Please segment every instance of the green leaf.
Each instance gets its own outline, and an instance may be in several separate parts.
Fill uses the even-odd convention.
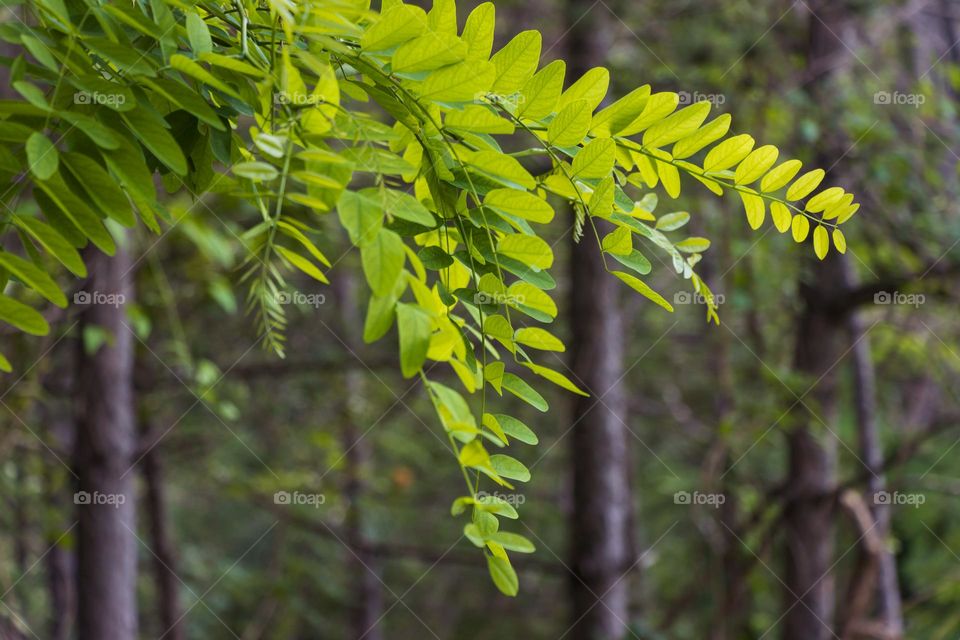
[[[728,169],[744,160],[753,148],[755,141],[750,135],[742,134],[721,142],[708,153],[703,164],[704,172],[713,172]]]
[[[663,92],[651,95],[640,115],[620,132],[620,135],[625,137],[637,134],[670,115],[675,110],[679,103],[679,95],[672,92]],[[663,131],[658,131],[655,136],[661,135]]]
[[[511,416],[503,414],[495,414],[494,416],[505,434],[519,441],[529,445],[536,445],[539,441],[535,433],[531,430],[522,422]]]
[[[432,228],[436,225],[436,221],[428,209],[412,195],[393,189],[384,189],[382,193],[385,211],[394,216],[420,225]]]
[[[589,130],[592,116],[592,108],[586,100],[579,100],[566,105],[551,122],[547,131],[547,141],[558,147],[570,147],[580,143]]]
[[[137,223],[130,204],[126,195],[120,187],[116,179],[112,176],[98,163],[89,157],[79,153],[69,152],[63,155],[63,161],[68,170],[104,215],[129,228],[133,227]]]
[[[181,54],[170,55],[169,64],[171,68],[195,79],[239,100],[242,99],[236,91],[231,88],[197,63],[189,58]]]
[[[405,253],[402,239],[398,234],[385,228],[381,228],[374,239],[368,244],[361,247],[362,265],[366,278],[374,294],[381,297],[392,291],[402,272],[405,259]]]
[[[513,340],[519,344],[546,351],[565,352],[566,348],[563,342],[544,329],[537,327],[526,327],[516,330]]]
[[[679,197],[681,190],[681,184],[679,171],[674,165],[656,159],[656,165],[657,173],[662,183],[665,190],[669,196],[675,199]]]
[[[530,192],[511,189],[495,189],[487,193],[483,201],[484,206],[502,213],[539,223],[550,223],[554,217],[554,211],[550,204]]]
[[[502,385],[504,389],[512,393],[525,402],[542,412],[546,412],[549,407],[545,399],[528,384],[522,379],[511,373],[504,373]]]
[[[500,241],[497,248],[499,253],[518,260],[527,265],[540,269],[548,269],[552,266],[554,258],[552,250],[545,240],[539,237],[519,234],[506,235]]]
[[[268,163],[260,161],[250,161],[236,164],[232,167],[231,171],[237,176],[251,180],[255,182],[268,182],[274,180],[279,177],[279,171],[272,165]]]
[[[468,17],[464,28],[462,38],[468,45],[468,51],[467,56],[469,60],[480,60],[486,62],[490,57],[494,40],[495,24],[495,5],[491,2],[486,2],[477,6]]]
[[[517,480],[523,482],[529,481],[531,476],[529,470],[519,461],[509,456],[500,454],[490,455],[490,463],[494,470],[502,477]]]
[[[131,131],[158,159],[175,173],[182,176],[186,175],[187,171],[186,159],[179,145],[166,128],[161,124],[163,121],[150,116],[146,109],[135,109],[120,114],[123,121]]]
[[[534,544],[522,535],[502,531],[498,531],[488,538],[489,541],[494,542],[507,550],[514,551],[520,553],[532,553],[536,551]]]
[[[708,250],[711,245],[710,241],[708,239],[700,237],[691,237],[675,244],[675,248],[684,253],[702,253]]]
[[[50,226],[36,218],[28,216],[13,216],[14,223],[32,237],[44,248],[76,276],[82,278],[86,277],[87,271],[80,255],[69,241]]]
[[[29,137],[26,144],[26,152],[30,170],[39,180],[47,180],[56,173],[59,163],[59,154],[52,142],[42,132],[33,132]]]
[[[473,102],[481,95],[486,95],[495,77],[496,70],[491,62],[468,61],[446,67],[432,73],[420,86],[419,93],[422,98],[439,102]]]
[[[192,50],[197,54],[212,52],[213,46],[210,32],[206,24],[200,16],[193,12],[187,12],[186,17],[186,26],[188,37]]]
[[[402,43],[417,37],[426,31],[428,24],[427,16],[423,9],[415,6],[403,4],[397,4],[384,11],[377,22],[367,29],[360,39],[361,48],[367,52],[378,52],[388,50]]]
[[[400,352],[401,369],[404,377],[409,378],[417,374],[426,360],[430,342],[431,324],[430,316],[422,308],[411,304],[399,303],[396,307]]]
[[[539,32],[534,30],[530,30],[519,33],[502,49],[495,54],[491,60],[496,69],[495,79],[492,86],[492,91],[502,93],[509,93],[520,89],[533,75],[539,64],[542,37]]]
[[[675,212],[673,213],[666,214],[658,219],[655,226],[658,230],[670,232],[679,229],[686,225],[690,219],[690,214],[687,212]]]
[[[635,271],[641,275],[646,275],[650,273],[652,269],[651,263],[638,250],[634,250],[628,255],[612,254],[615,259],[623,265]]]
[[[455,35],[440,33],[429,32],[424,35],[405,43],[397,50],[392,59],[392,66],[395,73],[410,73],[428,71],[463,61],[466,57],[468,46]]]
[[[48,196],[59,212],[71,222],[73,226],[105,253],[112,256],[116,250],[116,246],[112,237],[94,211],[72,192],[59,175],[55,175],[48,181],[37,181],[37,186]]]
[[[7,296],[0,294],[0,320],[9,324],[26,333],[37,336],[47,335],[49,331],[49,325],[42,315],[35,310]]]
[[[658,293],[651,288],[646,284],[637,278],[624,272],[614,271],[613,275],[620,279],[620,280],[639,293],[670,312],[674,311],[672,305]]]
[[[296,268],[307,275],[324,284],[329,284],[329,280],[314,264],[304,257],[297,253],[285,247],[277,245],[274,248],[280,255],[291,263]]]
[[[581,179],[597,179],[605,177],[611,173],[615,160],[615,144],[613,140],[608,138],[599,138],[590,142],[577,153],[572,164],[573,175]]]
[[[4,251],[0,251],[0,265],[42,296],[54,304],[62,308],[67,307],[67,299],[50,275],[36,265],[14,254]]]
[[[566,65],[563,60],[555,60],[535,74],[521,89],[521,95],[525,98],[517,112],[518,117],[534,120],[539,120],[553,112],[559,100],[563,87]]]
[[[526,282],[517,282],[510,285],[507,292],[510,305],[526,313],[530,310],[547,317],[547,321],[556,317],[558,310],[556,305],[549,295],[533,285]]]
[[[536,187],[536,182],[527,170],[514,158],[492,150],[486,150],[470,154],[466,159],[469,168],[485,175],[508,187],[519,189],[532,189]]]
[[[694,133],[703,123],[709,114],[711,107],[710,102],[699,102],[678,111],[647,129],[643,137],[643,146],[657,148],[676,142]],[[651,98],[651,102],[659,96],[665,94],[656,94]]]
[[[619,134],[642,113],[650,98],[651,90],[650,85],[644,85],[633,90],[596,114],[591,123],[590,132],[597,137],[609,137]]]
[[[513,597],[517,595],[519,587],[519,582],[515,571],[509,561],[498,556],[488,555],[487,557],[488,569],[495,586],[505,595]]]
[[[729,130],[732,119],[729,114],[723,114],[690,135],[677,142],[673,147],[672,154],[675,159],[682,159],[690,157],[702,149],[725,136]]]
[[[568,391],[589,398],[589,394],[581,389],[575,384],[565,375],[551,368],[530,362],[523,362],[523,366],[527,368],[537,375]]]
[[[341,195],[337,206],[339,219],[342,225],[347,231],[351,241],[356,246],[362,246],[369,243],[375,238],[383,223],[383,212],[380,198],[372,196],[368,190],[363,192],[344,191]]]
[[[620,226],[604,237],[601,243],[601,247],[603,251],[613,255],[628,255],[633,251],[632,238],[632,231],[626,227]]]
[[[589,70],[561,95],[557,108],[561,109],[578,100],[583,100],[587,102],[589,111],[592,112],[603,100],[608,90],[610,77],[608,69],[601,67],[596,67]]]

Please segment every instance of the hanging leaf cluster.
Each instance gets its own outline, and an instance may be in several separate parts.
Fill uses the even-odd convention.
[[[64,308],[66,275],[86,277],[80,249],[91,243],[108,254],[116,250],[112,227],[142,224],[157,234],[171,222],[153,176],[166,192],[219,193],[249,202],[260,217],[243,235],[247,255],[242,274],[249,308],[271,349],[283,354],[288,276],[297,271],[325,284],[333,261],[321,250],[331,222],[341,225],[357,250],[370,294],[363,333],[369,343],[395,334],[401,374],[422,379],[465,481],[466,494],[453,501],[452,515],[470,514],[463,533],[487,558],[493,581],[503,593],[516,594],[519,584],[508,554],[534,551],[528,539],[500,527],[519,516],[511,501],[481,492],[482,482],[509,489],[531,478],[526,466],[503,451],[514,442],[535,446],[538,436],[524,423],[487,406],[507,392],[545,413],[548,403],[535,387],[544,382],[586,395],[557,365],[565,344],[549,329],[557,315],[552,244],[560,239],[546,234],[560,204],[569,203],[576,212],[573,234],[596,244],[612,277],[669,312],[670,303],[642,279],[652,271],[651,257],[675,270],[707,301],[708,319],[717,320],[713,295],[694,270],[710,241],[674,235],[691,217],[683,211],[657,215],[657,189],[676,199],[685,183],[702,185],[718,195],[736,191],[754,230],[770,217],[776,229],[803,243],[811,232],[817,256],[847,247],[840,227],[858,211],[852,195],[837,187],[819,190],[825,176],[744,135],[729,136],[730,116],[711,118],[707,101],[679,108],[679,95],[642,86],[604,107],[610,78],[603,67],[569,79],[563,60],[541,66],[541,35],[523,31],[494,53],[495,5],[481,4],[460,23],[453,0],[437,0],[430,11],[390,0],[376,13],[364,0],[233,2],[35,0],[22,3],[21,19],[0,24],[0,39],[21,46],[21,55],[3,61],[19,99],[0,101],[0,161],[5,239],[0,271],[9,293],[0,295],[0,321],[39,336],[50,329],[35,305],[39,298]],[[439,382],[441,368],[451,369],[456,386]]]

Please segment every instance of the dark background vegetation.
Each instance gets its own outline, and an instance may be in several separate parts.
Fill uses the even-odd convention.
[[[496,2],[500,45],[522,27],[544,32],[544,61],[562,56],[579,71],[601,63],[611,67],[616,98],[643,83],[705,100],[734,115],[734,126],[830,172],[865,205],[847,228],[850,252],[820,264],[768,225],[762,238],[749,230],[738,202],[689,186],[678,202],[662,196],[659,212],[690,210],[696,233],[713,239],[703,275],[722,300],[720,327],[705,324],[703,305],[686,303],[684,283],[661,268],[657,288],[677,305],[672,316],[597,273],[589,254],[569,241],[570,214],[555,221],[563,337],[572,350],[558,357],[595,397],[581,401],[544,386],[552,411],[544,416],[505,397],[503,403],[539,433],[541,444],[518,453],[535,476],[524,488],[521,531],[538,545],[537,554],[517,560],[522,590],[515,600],[499,596],[448,508],[459,492],[458,472],[419,383],[400,378],[392,338],[367,346],[357,336],[365,308],[357,258],[332,223],[324,252],[339,257],[330,289],[302,281],[302,291],[324,296],[292,311],[286,360],[265,353],[244,308],[235,268],[243,256],[239,215],[217,217],[218,199],[170,203],[181,221],[160,238],[143,233],[131,239],[138,281],[120,330],[135,333],[135,392],[141,447],[134,453],[140,574],[137,591],[141,637],[183,639],[578,638],[956,638],[960,633],[960,421],[960,327],[957,317],[960,222],[956,206],[960,3],[952,0],[641,0]],[[84,388],[81,347],[98,339],[71,309],[43,341],[3,333],[4,353],[27,365],[0,382],[0,638],[68,638],[75,622],[74,406]],[[275,504],[274,492],[296,490],[325,497],[317,507]]]

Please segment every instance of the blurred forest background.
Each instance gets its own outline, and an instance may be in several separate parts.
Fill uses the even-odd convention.
[[[521,452],[535,479],[509,500],[525,504],[519,530],[536,543],[537,553],[518,560],[522,592],[513,600],[498,594],[448,511],[459,479],[420,383],[401,380],[392,341],[363,346],[358,258],[343,235],[328,234],[324,253],[342,257],[329,289],[304,280],[291,317],[286,360],[265,353],[244,308],[236,267],[244,256],[237,213],[225,222],[216,212],[239,205],[213,197],[168,203],[180,221],[160,238],[141,229],[130,239],[137,284],[124,303],[120,338],[85,324],[83,300],[53,318],[53,333],[43,340],[3,333],[4,352],[25,365],[0,382],[0,638],[72,638],[77,616],[75,479],[84,449],[77,446],[75,408],[87,388],[88,349],[104,340],[127,340],[135,351],[134,384],[139,443],[130,460],[138,498],[133,528],[139,542],[138,602],[141,638],[187,639],[525,639],[960,638],[960,324],[957,320],[960,225],[957,204],[960,2],[953,0],[529,0],[496,2],[500,44],[522,28],[544,32],[544,61],[563,56],[577,71],[609,65],[616,98],[645,82],[732,113],[736,131],[748,131],[812,165],[822,166],[865,205],[848,232],[850,251],[818,263],[769,226],[765,238],[752,238],[738,202],[691,188],[676,202],[661,194],[659,212],[690,211],[696,233],[715,240],[702,274],[721,299],[721,326],[707,325],[703,307],[666,268],[653,284],[677,306],[669,315],[597,271],[593,246],[581,248],[569,239],[570,214],[554,222],[563,337],[572,350],[557,357],[594,397],[578,400],[553,388],[540,388],[554,410],[546,419],[520,402],[503,401],[538,433],[541,444]]]

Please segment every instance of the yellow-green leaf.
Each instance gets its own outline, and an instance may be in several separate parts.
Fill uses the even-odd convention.
[[[674,311],[672,305],[658,293],[642,281],[635,277],[624,272],[614,271],[613,275],[642,295],[670,312]]]
[[[785,233],[791,227],[792,217],[790,211],[784,204],[778,201],[773,201],[770,206],[771,216],[776,229],[781,233]]]
[[[819,224],[814,231],[813,241],[815,253],[821,261],[826,257],[829,249],[829,237],[826,228]]]
[[[744,206],[749,225],[754,230],[759,229],[765,218],[766,209],[763,199],[757,195],[743,192],[739,192]]]
[[[740,164],[735,173],[735,183],[741,185],[747,185],[753,183],[766,173],[775,163],[779,155],[779,151],[774,145],[766,145],[751,152]]]
[[[761,191],[767,193],[779,190],[788,184],[796,175],[802,167],[802,162],[798,160],[792,159],[782,163],[770,171],[763,179],[761,183]]]
[[[847,245],[846,240],[844,235],[840,229],[834,229],[832,233],[833,241],[834,245],[839,253],[844,254],[846,253]]]
[[[741,162],[751,151],[755,143],[754,139],[748,134],[743,134],[721,142],[708,153],[704,161],[703,167],[705,172],[721,171],[732,167]]]
[[[495,92],[507,93],[519,90],[533,75],[539,64],[542,41],[539,31],[529,30],[520,33],[492,57],[491,62],[496,66],[496,76],[491,90]]]
[[[803,215],[797,215],[793,217],[792,226],[792,234],[795,242],[800,243],[806,239],[809,233],[809,226],[810,228],[809,220]]]
[[[825,171],[821,169],[816,169],[805,174],[795,181],[788,190],[786,194],[786,199],[793,201],[799,200],[805,197],[814,191],[819,185],[825,177]]]

